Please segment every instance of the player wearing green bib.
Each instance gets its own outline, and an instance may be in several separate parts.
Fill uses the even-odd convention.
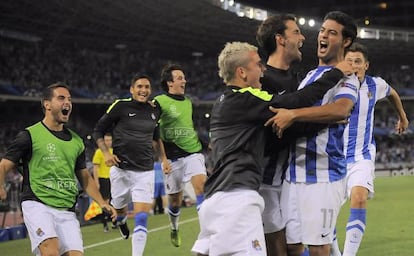
[[[43,91],[42,107],[45,115],[43,120],[21,131],[10,146],[0,164],[0,199],[4,200],[7,195],[4,184],[6,173],[15,168],[19,162],[23,163],[22,209],[25,224],[27,228],[31,242],[32,252],[37,255],[64,255],[79,256],[83,255],[83,245],[79,222],[74,211],[78,193],[77,178],[86,192],[105,210],[112,213],[112,218],[116,217],[115,209],[108,205],[102,197],[93,179],[86,168],[85,157],[85,149],[82,139],[74,132],[64,126],[68,121],[72,108],[71,97],[68,87],[60,82],[49,86]]]
[[[160,136],[163,141],[167,157],[171,162],[171,171],[166,174],[166,188],[170,203],[168,209],[171,227],[171,243],[178,248],[181,244],[181,239],[178,232],[178,221],[180,214],[180,208],[183,197],[183,188],[184,183],[191,181],[196,197],[197,211],[204,199],[204,193],[203,189],[206,178],[206,171],[204,155],[201,153],[202,149],[202,145],[195,130],[192,117],[193,111],[191,100],[184,95],[186,80],[182,67],[172,64],[164,67],[161,73],[161,85],[166,94],[160,95],[154,98],[155,104],[159,106],[161,110],[161,114],[159,123],[160,127]]]

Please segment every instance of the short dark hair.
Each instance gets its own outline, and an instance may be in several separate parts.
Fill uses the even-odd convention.
[[[45,113],[44,102],[46,100],[50,100],[53,98],[55,89],[60,88],[66,88],[70,93],[70,89],[69,86],[62,82],[57,82],[50,85],[43,89],[42,93],[41,106],[43,113]]]
[[[364,57],[367,62],[369,61],[369,54],[368,50],[366,46],[360,43],[356,42],[354,42],[347,50],[346,48],[345,55],[348,52],[360,52],[362,53]]]
[[[135,82],[140,79],[146,79],[150,81],[151,84],[151,79],[148,75],[139,73],[135,73],[137,74],[134,74],[131,80],[130,87],[134,86]]]
[[[327,13],[325,17],[324,16],[324,21],[328,20],[333,20],[340,24],[344,26],[342,33],[343,38],[350,38],[351,40],[351,46],[357,35],[357,26],[353,18],[347,14],[343,12],[339,11],[332,11],[328,13]]]
[[[162,68],[161,75],[161,79],[160,84],[161,82],[161,88],[166,92],[168,92],[168,86],[167,82],[169,81],[173,81],[172,71],[175,70],[179,70],[183,72],[184,74],[184,71],[182,67],[178,64],[173,63],[169,63]]]
[[[269,55],[273,53],[276,50],[277,46],[275,42],[275,35],[278,34],[284,35],[287,28],[286,23],[289,20],[296,21],[296,17],[291,14],[279,14],[277,15],[273,15],[264,20],[259,26],[256,33],[256,40],[259,46]]]

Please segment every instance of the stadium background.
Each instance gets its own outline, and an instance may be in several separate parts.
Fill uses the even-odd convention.
[[[209,113],[213,101],[220,93],[224,86],[217,74],[216,57],[227,41],[245,41],[255,44],[255,31],[264,15],[281,12],[287,12],[306,18],[306,23],[300,27],[306,39],[303,49],[304,62],[294,68],[304,72],[317,64],[316,55],[316,38],[318,25],[325,13],[331,10],[342,10],[355,18],[360,28],[364,28],[366,38],[357,39],[370,49],[371,63],[370,73],[381,76],[401,94],[409,119],[413,121],[414,95],[413,79],[414,59],[414,3],[408,0],[394,1],[365,1],[345,0],[341,1],[257,0],[232,1],[228,0],[120,0],[116,1],[100,0],[70,0],[50,1],[6,0],[0,2],[0,123],[0,157],[18,131],[42,117],[39,100],[40,89],[56,81],[64,81],[73,88],[74,106],[70,126],[80,133],[85,140],[90,158],[95,146],[89,137],[96,121],[115,98],[128,96],[129,80],[133,73],[140,72],[149,74],[153,79],[154,95],[160,93],[159,74],[162,66],[168,62],[177,62],[183,65],[188,77],[186,92],[193,99],[195,108],[194,118],[201,138],[208,141]],[[413,169],[412,162],[414,155],[412,135],[414,128],[411,123],[408,133],[400,138],[391,132],[395,121],[392,110],[386,101],[377,107],[375,132],[378,146],[377,170],[386,170],[386,174],[409,174]],[[309,19],[314,19],[315,27],[308,26]]]

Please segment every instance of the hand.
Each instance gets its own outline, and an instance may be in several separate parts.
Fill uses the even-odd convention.
[[[111,214],[111,217],[112,221],[115,221],[117,217],[117,213],[115,209],[110,205],[107,203],[105,203],[100,205],[100,206],[102,209],[102,210]]]
[[[279,108],[269,107],[269,108],[272,112],[276,113],[276,115],[266,121],[265,126],[273,125],[272,126],[274,133],[275,131],[277,135],[280,139],[282,137],[284,130],[291,126],[294,121],[294,115],[292,110],[285,109]]]
[[[407,118],[406,118],[402,120],[398,120],[396,124],[395,125],[395,131],[400,135],[404,133],[407,129],[409,124],[409,122]]]
[[[169,174],[171,171],[171,165],[169,161],[167,160],[169,159],[166,159],[162,161],[162,167],[164,174]]]
[[[121,162],[117,156],[109,153],[109,152],[106,154],[104,154],[105,163],[108,167],[115,166],[119,166],[120,161]]]
[[[339,62],[335,67],[341,71],[344,75],[350,75],[355,73],[356,71],[351,64],[347,61],[343,60],[344,61]]]

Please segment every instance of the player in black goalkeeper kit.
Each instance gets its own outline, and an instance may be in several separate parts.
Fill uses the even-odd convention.
[[[322,79],[318,80],[311,88],[280,96],[274,96],[261,90],[260,78],[265,68],[261,63],[256,47],[247,43],[235,42],[227,44],[218,57],[219,74],[227,85],[223,95],[215,102],[212,112],[210,125],[212,154],[214,165],[212,174],[207,180],[205,186],[205,200],[199,211],[200,227],[200,234],[191,251],[200,255],[230,255],[238,253],[248,255],[266,255],[265,242],[261,216],[264,206],[264,202],[261,196],[257,192],[262,181],[263,164],[263,154],[265,141],[264,122],[275,114],[269,110],[269,105],[287,108],[296,108],[310,106],[321,98],[338,80],[344,76],[340,70],[334,69]],[[343,62],[344,68],[350,66]]]
[[[161,110],[147,100],[151,94],[151,86],[149,77],[142,75],[135,75],[131,81],[130,92],[133,98],[117,100],[112,104],[98,122],[94,130],[94,136],[98,146],[103,152],[106,165],[111,166],[110,175],[112,204],[118,213],[117,222],[120,228],[121,235],[126,240],[129,236],[129,230],[126,223],[128,202],[132,201],[134,206],[135,224],[132,240],[132,256],[142,255],[145,247],[147,236],[147,222],[148,214],[152,208],[154,185],[155,178],[154,171],[153,140],[158,143],[160,155],[162,160],[164,172],[168,172],[171,168],[167,160],[162,142],[157,131],[157,125]],[[111,154],[103,139],[105,133],[113,128],[113,154]]]

